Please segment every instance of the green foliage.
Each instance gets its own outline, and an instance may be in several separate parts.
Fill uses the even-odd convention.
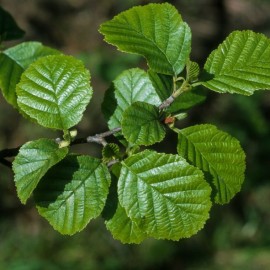
[[[105,41],[116,46],[122,51],[139,54],[146,58],[151,69],[159,73],[173,75],[177,75],[183,70],[191,49],[191,31],[187,24],[183,22],[181,17],[177,10],[171,5],[166,3],[161,5],[152,4],[142,7],[135,7],[120,14],[110,21],[106,22],[101,25],[100,32],[105,35]]]
[[[251,31],[235,31],[228,36],[228,37],[217,49],[213,51],[207,60],[204,67],[205,70],[210,79],[205,81],[203,85],[212,90],[223,93],[227,92],[232,93],[236,93],[246,95],[251,95],[254,91],[262,89],[270,89],[270,79],[269,75],[270,69],[270,61],[268,60],[270,57],[270,40],[262,34],[255,33]]]
[[[118,157],[120,156],[120,149],[118,145],[114,143],[107,143],[102,150],[103,162],[105,162],[105,163],[117,158]]]
[[[51,167],[56,164],[65,157],[68,152],[68,148],[59,148],[58,144],[52,140],[46,139],[39,139],[39,140],[26,143],[20,149],[18,154],[15,159],[13,163],[13,170],[15,174],[15,178],[14,180],[17,188],[17,192],[18,196],[23,203],[29,198],[40,180]]]
[[[103,104],[103,112],[108,122],[109,129],[113,129],[120,126],[121,124],[123,112],[133,103],[139,101],[148,103],[154,105],[159,105],[162,101],[159,97],[148,76],[146,72],[140,69],[137,68],[133,69],[127,70],[122,73],[114,80],[113,85],[109,90],[105,96]]]
[[[189,59],[191,48],[191,30],[172,5],[165,3],[135,7],[102,24],[100,30],[107,42],[116,46],[120,50],[145,56],[150,70],[134,68],[123,71],[113,82],[105,95],[102,107],[109,131],[84,138],[76,138],[77,132],[73,127],[79,123],[92,96],[89,73],[81,61],[35,42],[25,42],[2,51],[0,55],[0,87],[5,99],[26,118],[41,126],[62,131],[62,137],[54,140],[41,139],[25,143],[19,148],[0,150],[0,162],[9,166],[8,157],[15,157],[12,168],[19,198],[24,203],[33,195],[38,212],[60,233],[70,235],[82,230],[90,221],[102,214],[107,227],[115,238],[124,243],[140,243],[146,238],[178,240],[196,234],[207,221],[212,204],[226,204],[241,190],[245,173],[245,154],[237,139],[209,124],[197,125],[179,129],[176,124],[188,115],[188,110],[204,101],[208,90],[248,95],[259,89],[270,89],[270,40],[263,35],[248,31],[235,31],[209,56],[202,71],[198,64]],[[158,153],[153,148],[164,139],[168,129],[178,134],[177,154]],[[88,155],[72,154],[72,146],[80,143],[97,143],[102,145],[102,159]],[[20,37],[21,33],[7,14],[0,28],[1,40]],[[114,141],[109,143],[106,137],[115,135]]]
[[[49,170],[39,183],[34,193],[34,197],[36,202],[39,213],[47,219],[55,229],[64,234],[73,234],[83,229],[88,224],[90,220],[100,215],[104,207],[108,193],[110,182],[110,176],[107,167],[98,159],[88,156],[69,155],[55,166]]]
[[[90,100],[92,95],[92,89],[89,85],[90,81],[90,75],[81,62],[69,56],[59,55],[51,56],[43,57],[32,64],[21,76],[21,81],[17,84],[16,91],[18,98],[18,105],[21,110],[32,119],[36,120],[41,125],[45,127],[63,130],[66,130],[75,125],[81,120],[83,111],[84,111]]]
[[[138,244],[142,242],[147,236],[146,232],[145,232],[138,226],[136,222],[133,221],[128,217],[126,212],[124,208],[119,204],[118,203],[117,209],[114,215],[110,220],[106,221],[106,226],[108,229],[112,234],[115,239],[119,240],[123,243],[129,244],[133,243]]]
[[[229,202],[234,195],[239,191],[244,180],[245,164],[245,154],[237,140],[225,132],[218,130],[215,126],[207,124],[208,125],[198,125],[179,130],[178,137],[178,144],[177,149],[179,154],[183,156],[198,168],[211,175],[210,184],[213,183],[215,202],[223,204]]]
[[[130,157],[123,162],[118,184],[118,191],[120,204],[125,208],[127,215],[143,229],[150,236],[160,239],[168,239],[177,240],[184,237],[189,237],[201,229],[209,215],[208,213],[211,207],[210,196],[211,189],[204,179],[202,172],[198,169],[190,165],[181,157],[176,155],[160,154],[153,151],[146,150]]]
[[[61,53],[58,51],[45,46],[38,42],[25,42],[10,48],[0,53],[0,87],[5,98],[9,103],[15,107],[17,107],[17,103],[16,86],[19,82],[22,74],[28,67],[31,63],[35,62],[39,58],[48,55],[52,55]]]
[[[141,102],[136,102],[127,108],[123,114],[122,127],[122,131],[124,136],[129,143],[137,145],[151,145],[155,143],[160,142],[165,136],[165,131],[163,126],[160,122],[159,117],[160,119],[158,108],[155,106],[147,103]]]

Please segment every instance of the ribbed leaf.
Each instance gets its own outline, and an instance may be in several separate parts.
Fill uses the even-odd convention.
[[[229,202],[237,192],[239,192],[244,179],[245,165],[245,154],[237,140],[225,132],[219,130],[213,125],[205,124],[207,125],[198,125],[186,128],[179,131],[178,140],[179,138],[178,147],[178,153],[194,164],[196,166],[208,174],[210,173],[211,177],[210,182],[213,187],[214,194],[216,202],[222,204]]]
[[[106,22],[101,25],[100,31],[105,37],[105,41],[118,47],[121,51],[138,54],[143,56],[146,58],[150,68],[159,73],[171,75],[179,74],[183,69],[190,52],[191,46],[191,31],[187,24],[183,22],[181,17],[177,10],[171,5],[167,3],[162,4],[151,4],[143,6],[138,6],[119,14],[110,21]]]
[[[165,136],[165,130],[164,126],[160,122],[159,117],[159,111],[157,107],[147,103],[143,102],[135,102],[131,106],[127,108],[123,114],[122,126],[122,130],[123,134],[127,141],[133,144],[140,145],[151,145],[155,143],[159,142],[163,140]]]
[[[161,102],[161,101],[154,88],[146,72],[138,68],[134,68],[125,71],[118,76],[114,82],[114,87],[115,89],[113,93],[113,88],[110,88],[108,93],[105,96],[103,104],[103,112],[105,115],[105,117],[108,121],[109,128],[112,129],[121,126],[122,116],[123,112],[133,103],[137,101],[147,102],[147,103],[158,106]]]
[[[186,72],[187,72],[186,76],[188,81],[191,82],[196,81],[198,78],[200,72],[200,68],[198,64],[199,63],[194,62],[189,60],[187,63],[186,68]]]
[[[204,87],[197,87],[191,90],[192,91],[185,92],[177,97],[171,105],[167,110],[168,112],[173,113],[178,113],[184,110],[188,110],[193,107],[205,101],[206,97],[205,89],[202,88]]]
[[[10,14],[1,7],[0,8],[0,43],[3,41],[5,41],[17,39],[23,37],[24,33],[25,32],[21,29],[19,27],[15,21]]]
[[[184,110],[187,110],[205,101],[206,97],[206,92],[204,88],[199,86],[195,88],[190,91],[185,92],[178,96],[167,110],[168,112],[172,113],[176,113],[180,112]]]
[[[218,48],[211,53],[206,62],[204,67],[207,76],[203,85],[212,90],[223,93],[227,92],[247,95],[251,95],[255,91],[261,89],[270,89],[270,40],[262,34],[258,34],[251,31],[235,31],[228,36],[228,37]]]
[[[83,229],[88,224],[90,220],[100,215],[103,209],[108,193],[110,182],[110,175],[106,166],[98,159],[87,156],[78,156],[72,155],[67,157],[50,169],[40,182],[37,188],[34,192],[34,196],[39,213],[48,220],[53,227],[62,234],[67,234],[71,235]]]
[[[107,162],[111,161],[111,160],[116,158],[120,153],[120,150],[118,145],[113,143],[109,143],[105,145],[105,146],[102,150],[102,156],[103,162]]]
[[[81,120],[82,115],[92,96],[92,89],[89,84],[90,82],[90,77],[89,73],[84,67],[82,62],[70,56],[59,55],[53,56],[42,57],[30,66],[23,74],[20,82],[17,86],[16,90],[18,97],[18,105],[21,110],[31,118],[36,120],[41,125],[50,128],[65,130],[77,124]]]
[[[154,88],[155,88],[156,92],[162,101],[163,101],[169,97],[172,94],[173,90],[173,77],[171,76],[166,75],[157,73],[152,70],[148,70],[148,75],[151,81]]]
[[[18,45],[8,49],[0,53],[0,87],[5,98],[10,104],[17,108],[17,104],[16,85],[20,80],[20,78],[23,72],[28,66],[39,58],[44,56],[51,55],[60,54],[60,52],[45,46],[38,42],[25,42]]]
[[[61,160],[66,156],[68,152],[68,148],[59,148],[58,144],[52,140],[46,139],[41,139],[29,142],[23,145],[20,149],[18,154],[15,159],[13,163],[13,170],[15,174],[15,182],[18,196],[22,203],[25,203],[31,195],[33,191],[36,187],[40,180],[50,168]]]
[[[211,189],[204,179],[203,174],[200,170],[190,165],[181,157],[176,155],[160,154],[147,150],[131,156],[122,162],[122,167],[118,185],[119,202],[126,211],[128,217],[147,233],[149,237],[154,237],[160,239],[168,239],[177,240],[184,237],[188,237],[194,234],[202,228],[209,215],[211,204],[210,197]]]
[[[106,221],[106,226],[107,228],[112,234],[115,239],[120,241],[125,244],[130,244],[134,243],[138,244],[142,242],[147,236],[147,234],[139,228],[137,224],[130,219],[127,215],[124,208],[123,208],[119,203],[115,214],[110,220]]]

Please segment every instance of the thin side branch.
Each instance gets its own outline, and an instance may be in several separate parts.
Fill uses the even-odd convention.
[[[165,100],[159,105],[158,109],[161,110],[168,108],[174,101],[175,99],[173,95],[170,96],[170,97]]]
[[[109,131],[108,131],[98,134],[97,134],[93,136],[89,136],[86,138],[87,142],[95,142],[103,145],[104,147],[107,143],[105,139],[105,138],[110,136],[120,131],[121,131],[121,127],[118,127],[113,129]]]
[[[71,142],[71,145],[81,144],[86,143],[90,143],[92,142],[100,144],[104,146],[107,144],[105,138],[110,136],[116,133],[121,131],[121,127],[117,127],[109,131],[104,132],[99,134],[97,134],[93,136],[89,136],[86,138],[78,138]]]
[[[71,142],[71,145],[81,144],[88,143],[92,142],[100,144],[104,146],[107,144],[105,138],[110,136],[120,131],[121,131],[121,127],[120,127],[92,136],[88,136],[87,138],[78,138]],[[12,162],[6,159],[7,158],[15,157],[19,152],[19,150],[21,146],[19,146],[19,147],[7,149],[0,150],[0,164],[2,164],[10,168],[12,167]],[[61,140],[62,139],[58,138],[55,141],[60,144]]]

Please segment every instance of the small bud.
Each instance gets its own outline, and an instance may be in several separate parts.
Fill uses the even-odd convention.
[[[75,138],[77,135],[77,130],[75,129],[71,130],[70,131],[70,136],[71,138]]]
[[[175,117],[171,116],[169,116],[165,118],[164,123],[167,124],[171,124],[175,122]]]
[[[175,114],[175,118],[178,120],[181,120],[186,118],[188,115],[187,113],[180,113],[176,115]]]
[[[59,148],[63,148],[69,146],[70,142],[64,140],[64,141],[59,142]]]

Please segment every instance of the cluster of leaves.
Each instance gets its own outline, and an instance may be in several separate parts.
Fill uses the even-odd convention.
[[[23,204],[33,195],[38,212],[49,221],[52,226],[62,234],[73,234],[83,229],[92,219],[102,215],[108,229],[114,237],[124,243],[139,243],[148,237],[177,240],[184,237],[190,237],[204,226],[213,203],[224,204],[229,202],[240,189],[244,179],[245,165],[245,155],[237,139],[208,123],[179,129],[173,124],[184,117],[189,109],[205,100],[203,87],[217,92],[250,95],[258,89],[270,89],[270,40],[263,35],[248,31],[235,31],[215,50],[208,57],[202,71],[197,63],[190,61],[191,41],[191,31],[174,6],[166,3],[139,6],[123,12],[101,25],[100,30],[106,41],[124,52],[142,55],[150,66],[147,71],[137,68],[126,70],[115,79],[106,93],[102,107],[110,131],[108,135],[115,135],[119,143],[108,143],[103,139],[103,159],[72,153],[71,149],[76,137],[73,127],[79,123],[92,95],[89,72],[80,61],[36,42],[25,42],[5,50],[0,53],[0,87],[6,100],[26,118],[41,126],[64,132],[60,142],[43,138],[25,143],[20,149],[12,164],[18,196]],[[145,148],[163,140],[169,128],[178,134],[177,155],[160,153]],[[19,38],[23,33],[3,9],[0,15],[6,18],[1,26],[1,40]]]

